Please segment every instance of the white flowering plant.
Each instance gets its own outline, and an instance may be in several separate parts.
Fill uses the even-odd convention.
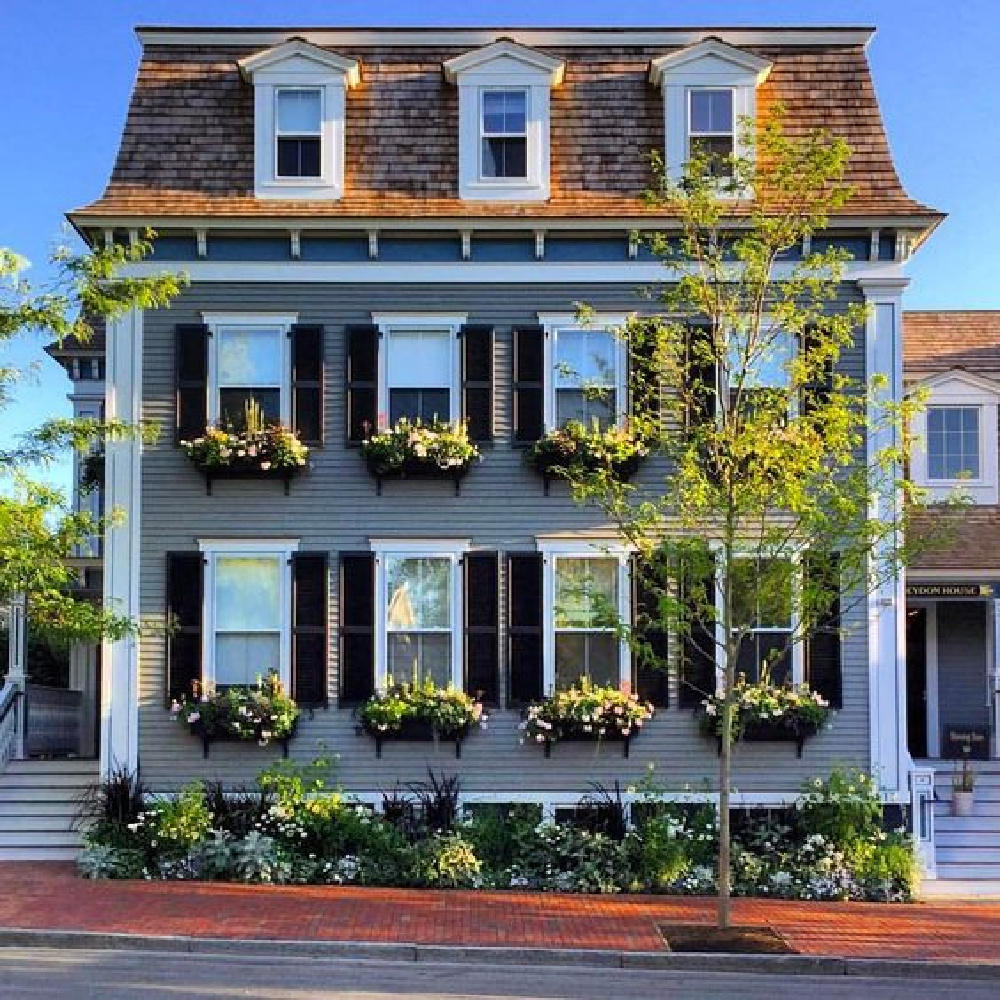
[[[265,745],[275,740],[286,740],[294,734],[300,711],[294,700],[289,696],[277,674],[271,673],[264,677],[258,677],[256,685],[215,687],[194,682],[192,694],[172,703],[171,714],[179,722],[206,739],[234,739],[252,741]]]
[[[757,683],[748,682],[745,676],[740,675],[730,693],[733,707],[733,739],[759,731],[768,730],[787,734],[789,738],[800,740],[813,736],[823,728],[832,713],[827,699],[804,684],[774,685],[766,675]],[[724,695],[716,694],[703,699],[700,710],[700,726],[705,735],[716,737],[721,736],[721,724]]]
[[[463,735],[474,725],[485,725],[487,718],[480,700],[450,685],[439,687],[428,677],[422,684],[390,683],[386,688],[373,694],[359,709],[359,719],[366,732],[376,736],[400,732],[409,721],[428,723],[437,735],[447,738]]]
[[[270,471],[296,470],[306,466],[309,453],[308,447],[299,440],[294,431],[281,425],[272,425],[254,430],[235,430],[211,425],[201,436],[190,440],[181,440],[180,446],[195,465],[203,469],[230,469],[266,473]]]
[[[642,460],[650,454],[650,448],[641,433],[629,424],[602,428],[595,420],[589,428],[579,421],[570,420],[562,427],[549,430],[525,452],[525,461],[539,473],[573,479],[603,471],[619,478],[627,478],[635,472]]]
[[[380,430],[368,437],[361,445],[361,453],[375,475],[390,475],[408,472],[414,473],[425,471],[447,473],[465,472],[480,455],[478,447],[469,440],[467,426],[463,422],[451,423],[436,420],[428,423],[402,418],[391,428]]]
[[[596,685],[584,677],[579,683],[567,689],[557,691],[549,697],[528,706],[520,726],[522,742],[551,744],[566,738],[595,740],[631,738],[637,735],[644,724],[653,717],[654,707],[634,694],[609,685]]]

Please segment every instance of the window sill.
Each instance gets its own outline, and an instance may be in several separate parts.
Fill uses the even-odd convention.
[[[460,199],[468,201],[514,201],[537,202],[549,200],[550,196],[548,185],[521,182],[505,183],[478,182],[464,185],[460,188]]]

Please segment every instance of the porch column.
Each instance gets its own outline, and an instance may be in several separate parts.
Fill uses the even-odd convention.
[[[12,596],[9,602],[8,655],[7,681],[18,688],[23,694],[26,690],[27,678],[26,672],[27,642],[26,596],[23,592]],[[22,759],[25,754],[25,725],[27,713],[25,697],[21,697],[15,710],[18,714],[17,721],[17,732],[14,753],[16,759]]]
[[[135,438],[107,442],[105,474],[106,509],[122,516],[111,521],[106,529],[104,552],[104,606],[139,621],[139,566],[141,478],[141,442]],[[101,685],[101,774],[106,777],[116,765],[135,770],[138,760],[138,685],[139,653],[137,637],[131,635],[119,641],[105,641]],[[134,425],[142,418],[142,310],[134,309],[108,324],[107,343],[105,416],[109,420],[118,419]]]
[[[870,759],[872,770],[886,796],[908,797],[908,774],[912,763],[907,749],[905,636],[905,580],[903,572],[891,579],[884,571],[885,559],[876,554],[871,563],[877,584],[868,597]],[[902,294],[910,280],[902,276],[858,280],[869,308],[866,324],[866,379],[882,374],[888,382],[870,401],[868,418],[878,429],[868,435],[867,454],[870,467],[879,451],[899,445],[898,429],[884,424],[887,407],[903,397],[902,358]],[[887,521],[898,521],[902,499],[893,486],[874,482],[869,517]],[[887,558],[895,543],[889,538],[882,553]]]

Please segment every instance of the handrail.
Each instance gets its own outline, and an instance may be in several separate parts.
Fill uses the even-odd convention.
[[[19,710],[23,692],[19,685],[8,680],[0,692],[0,771],[6,768],[6,765],[18,755],[22,725],[22,714]]]

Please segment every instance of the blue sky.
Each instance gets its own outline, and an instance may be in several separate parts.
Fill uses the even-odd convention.
[[[45,279],[45,257],[65,232],[63,213],[99,196],[114,159],[140,50],[132,29],[137,24],[394,25],[596,25],[871,24],[879,29],[869,52],[886,127],[901,177],[912,196],[950,215],[911,264],[910,308],[1000,308],[1000,249],[991,235],[1000,229],[1000,200],[996,192],[996,164],[1000,162],[1000,134],[995,118],[998,101],[993,45],[1000,31],[1000,4],[993,0],[904,0],[816,2],[812,0],[660,0],[579,0],[538,4],[537,0],[426,0],[421,4],[399,0],[240,0],[31,0],[0,0],[0,62],[8,82],[2,114],[5,153],[0,160],[0,245],[12,247],[35,263],[28,277]],[[66,379],[32,340],[0,358],[21,365],[39,361],[35,382],[0,419],[0,442],[49,415],[68,412]]]

